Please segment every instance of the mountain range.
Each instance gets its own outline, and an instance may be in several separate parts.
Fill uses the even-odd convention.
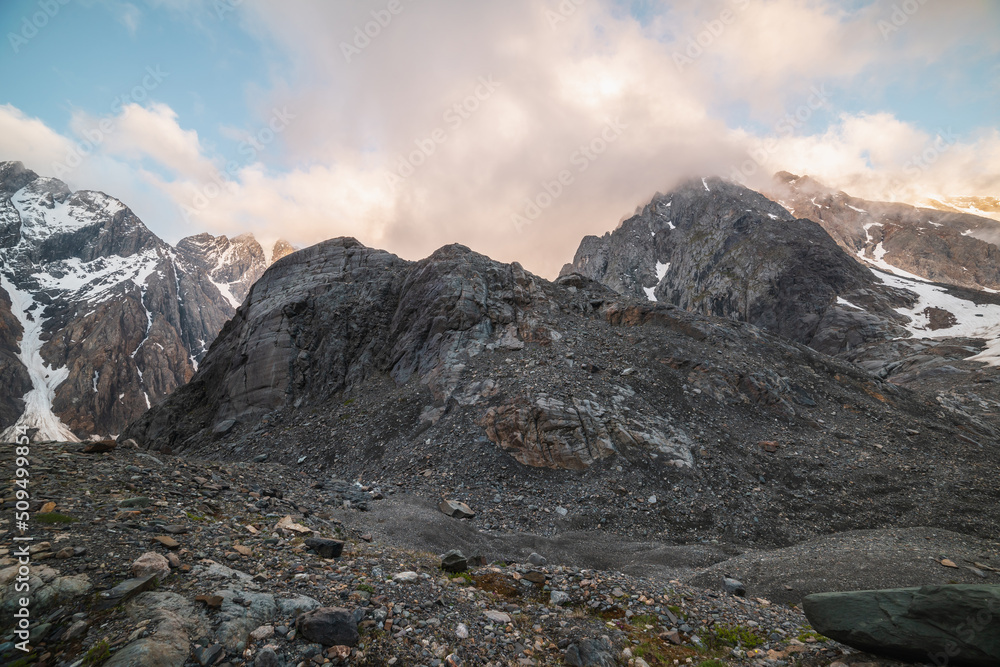
[[[261,247],[250,234],[231,239],[203,234],[183,239],[174,248],[155,235],[120,201],[101,192],[71,190],[60,180],[41,177],[17,162],[0,162],[0,376],[7,388],[0,397],[0,428],[8,441],[23,429],[33,438],[67,440],[118,433],[129,422],[190,379],[214,338],[269,263]],[[280,241],[271,254],[281,256],[291,249]]]

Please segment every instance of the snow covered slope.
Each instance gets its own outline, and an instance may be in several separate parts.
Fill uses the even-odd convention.
[[[205,272],[152,233],[122,202],[101,192],[72,192],[59,180],[40,177],[16,162],[0,162],[0,326],[0,378],[11,378],[0,389],[0,440],[12,440],[19,427],[27,428],[34,440],[83,438],[117,433],[129,422],[191,377],[200,358],[235,308]]]

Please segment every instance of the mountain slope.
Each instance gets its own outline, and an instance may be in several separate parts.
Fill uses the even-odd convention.
[[[206,261],[190,251],[183,255],[151,233],[123,203],[100,192],[72,192],[59,180],[39,177],[19,163],[0,162],[0,372],[6,381],[0,400],[0,428],[8,441],[16,435],[15,425],[29,429],[36,439],[71,439],[98,434],[112,434],[190,378],[207,347],[235,310],[201,267]],[[241,285],[243,265],[236,262],[226,284]],[[250,276],[261,267],[249,266]]]
[[[782,172],[776,175],[770,196],[781,203],[795,216],[812,220],[823,227],[836,242],[849,253],[882,270],[906,277],[914,275],[925,280],[979,290],[1000,288],[1000,222],[984,217],[961,212],[919,208],[904,204],[868,201],[828,188],[814,179]]]
[[[914,303],[916,295],[883,285],[839,248],[822,228],[809,220],[796,219],[779,205],[746,188],[715,178],[692,181],[667,194],[658,194],[649,204],[604,237],[585,237],[572,263],[562,269],[562,276],[577,272],[625,294],[673,304],[689,311],[746,321],[831,355],[867,342],[901,336],[906,319],[893,310]],[[848,304],[863,304],[864,311]]]

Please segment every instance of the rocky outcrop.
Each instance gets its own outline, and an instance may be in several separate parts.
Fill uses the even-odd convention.
[[[665,419],[654,417],[640,421],[603,408],[594,401],[572,397],[566,402],[541,393],[531,404],[511,404],[490,408],[480,421],[490,439],[525,465],[560,469],[583,470],[596,461],[610,456],[617,451],[640,449],[655,457],[664,456],[668,462],[680,467],[693,465],[692,442],[684,433],[678,431]]]
[[[958,667],[990,667],[1000,663],[1000,585],[952,585],[839,593],[824,593],[807,596],[804,601],[805,614],[817,632],[853,647],[879,655],[907,661],[954,665]]]
[[[585,237],[572,263],[562,269],[562,276],[577,272],[625,294],[678,306],[688,311],[745,321],[826,353],[835,354],[866,342],[905,335],[899,325],[908,321],[893,309],[913,303],[916,295],[881,285],[875,277],[845,254],[818,224],[796,218],[778,204],[753,191],[716,178],[690,182],[667,194],[658,194],[634,216],[603,237]],[[844,300],[865,306],[863,310],[845,305]]]

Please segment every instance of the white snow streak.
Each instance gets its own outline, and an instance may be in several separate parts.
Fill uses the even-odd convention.
[[[47,366],[41,356],[42,343],[41,338],[42,329],[41,306],[35,302],[30,294],[19,290],[13,285],[5,274],[0,273],[0,284],[10,295],[13,315],[18,318],[24,330],[20,345],[18,357],[27,370],[32,384],[32,389],[24,395],[25,410],[14,425],[4,431],[1,437],[6,441],[15,441],[19,433],[18,427],[39,429],[35,437],[35,441],[56,440],[77,442],[78,438],[70,431],[52,411],[52,403],[56,389],[68,376],[69,372],[67,368],[54,369]]]

